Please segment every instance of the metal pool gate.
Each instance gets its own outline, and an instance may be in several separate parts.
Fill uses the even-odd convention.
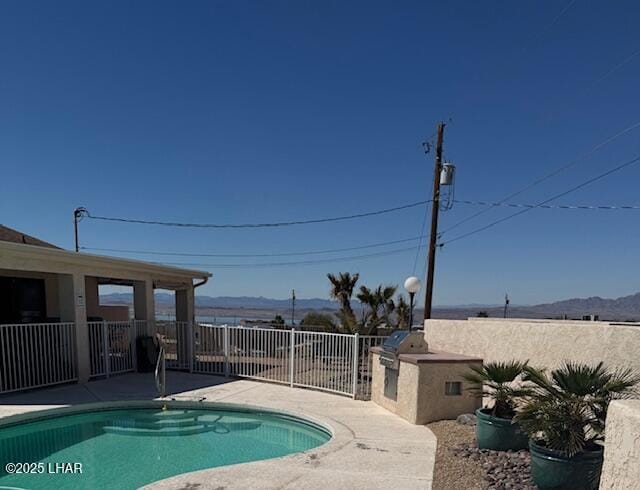
[[[193,334],[193,372],[256,379],[295,386],[315,389],[365,399],[371,398],[371,347],[381,344],[385,337],[277,329],[231,327],[206,324],[196,324]]]
[[[112,374],[116,374],[135,371],[136,367],[136,357],[135,342],[137,326],[141,323],[137,321],[131,321],[115,322],[100,321],[87,323],[89,342],[90,366],[90,377],[104,376],[108,377]]]

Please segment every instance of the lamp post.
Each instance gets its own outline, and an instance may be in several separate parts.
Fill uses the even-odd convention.
[[[410,315],[409,330],[411,330],[413,323],[413,318],[414,298],[415,294],[420,291],[421,285],[420,281],[416,276],[411,276],[406,279],[404,283],[404,287],[409,294],[410,300]]]

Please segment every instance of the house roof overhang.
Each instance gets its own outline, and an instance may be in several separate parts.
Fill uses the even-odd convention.
[[[175,288],[190,283],[195,279],[207,280],[213,275],[209,272],[175,267],[135,260],[68,251],[63,249],[47,248],[39,246],[0,241],[0,269],[45,272],[63,274],[82,273],[86,275],[108,278],[131,280],[138,280],[152,278],[157,287]]]

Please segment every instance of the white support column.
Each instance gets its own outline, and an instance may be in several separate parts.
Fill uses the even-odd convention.
[[[99,296],[99,291],[98,278],[91,276],[86,276],[85,279],[86,314],[88,318],[93,317],[100,317]]]
[[[139,335],[148,335],[153,336],[155,333],[155,305],[153,281],[150,279],[142,281],[133,281],[134,301],[134,316],[135,320],[141,320],[146,322],[145,328],[144,332],[138,332]]]
[[[194,304],[194,289],[192,286],[175,292],[176,312],[176,322],[185,322],[185,326],[182,332],[177,331],[178,351],[178,364],[182,367],[191,369],[193,364],[193,345],[195,313]]]
[[[79,383],[87,382],[90,377],[90,355],[86,308],[85,279],[85,275],[78,273],[71,275],[59,275],[58,280],[59,304],[61,321],[71,322],[75,323],[76,349],[78,378]]]

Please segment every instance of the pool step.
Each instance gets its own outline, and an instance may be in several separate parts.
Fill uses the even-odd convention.
[[[130,419],[121,421],[117,421],[112,425],[129,427],[132,426],[146,428],[179,427],[209,423],[209,424],[218,422],[221,417],[216,414],[210,414],[199,412],[183,412],[168,411],[150,414],[138,414]]]
[[[198,421],[191,419],[170,419],[166,420],[146,419],[138,419],[136,418],[121,425],[129,427],[155,429],[166,428],[187,427],[197,425]],[[120,427],[120,424],[116,425]]]
[[[107,433],[112,434],[134,436],[153,436],[157,437],[174,436],[185,436],[198,434],[208,432],[215,430],[215,426],[199,425],[190,425],[192,426],[180,427],[168,427],[152,428],[134,427],[106,426],[102,429]]]
[[[258,429],[262,425],[258,422],[251,421],[233,422],[219,422],[216,420],[202,420],[198,421],[184,420],[141,421],[136,419],[119,424],[114,421],[116,425],[103,426],[105,432],[113,434],[128,435],[172,436],[183,435],[190,435],[208,432],[228,433],[232,432],[254,430]]]
[[[160,411],[148,414],[144,414],[141,418],[147,418],[157,420],[165,420],[169,419],[173,420],[178,419],[194,419],[203,415],[201,411],[187,411],[167,410],[165,411]]]

